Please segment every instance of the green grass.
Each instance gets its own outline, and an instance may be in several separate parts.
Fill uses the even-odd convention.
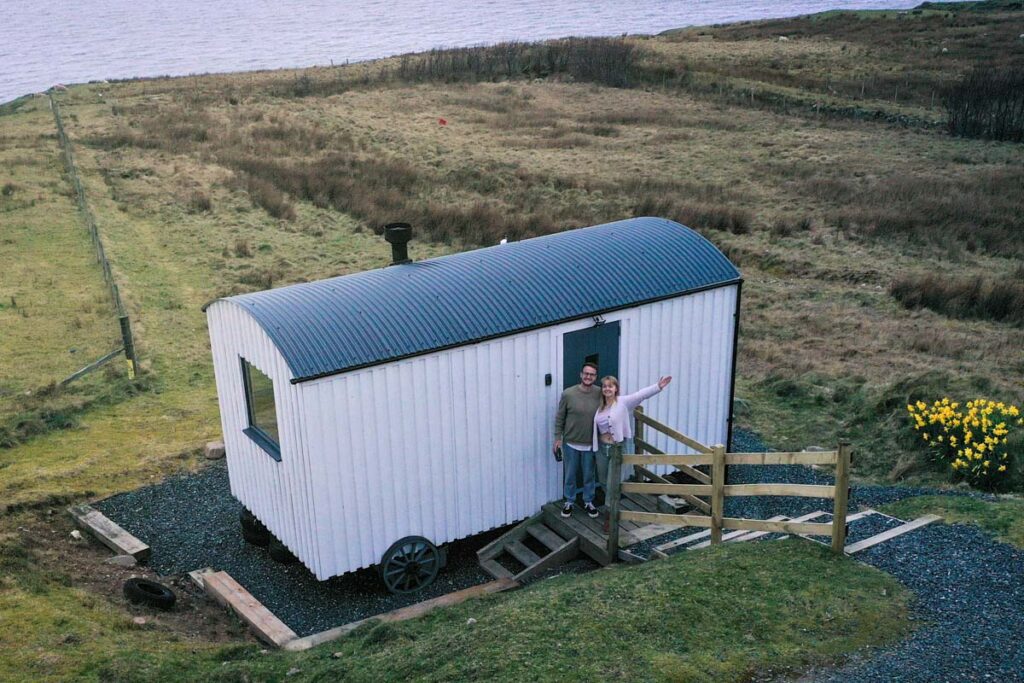
[[[443,609],[416,620],[391,624],[372,623],[344,638],[302,654],[261,653],[257,647],[202,650],[195,656],[158,655],[149,648],[138,654],[125,653],[88,666],[82,679],[152,682],[187,680],[232,681],[270,681],[282,679],[291,668],[299,671],[288,680],[391,681],[505,680],[509,681],[614,680],[703,681],[743,680],[755,672],[783,672],[831,662],[861,648],[888,643],[908,633],[908,592],[890,576],[800,540],[777,543],[737,544],[691,553],[637,567],[616,567],[579,576],[562,576],[522,590]]]
[[[993,502],[966,497],[936,496],[922,496],[904,500],[884,506],[881,511],[903,519],[911,519],[926,514],[940,514],[946,523],[959,523],[975,525],[994,534],[1000,540],[1024,549],[1024,499],[1005,497]]]

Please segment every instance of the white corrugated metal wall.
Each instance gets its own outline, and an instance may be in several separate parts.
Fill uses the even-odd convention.
[[[285,542],[321,579],[377,563],[389,545],[405,535],[420,535],[440,544],[522,519],[561,495],[561,468],[550,456],[554,410],[561,390],[562,335],[594,324],[583,320],[299,384],[298,405],[287,402],[287,408],[305,416],[299,452],[284,451],[284,458],[300,461],[289,473],[309,466],[312,477],[289,490],[310,492],[294,505],[294,512],[311,515],[313,539],[306,536],[300,548]],[[707,444],[724,443],[727,437],[737,286],[732,285],[604,315],[606,321],[621,321],[620,370],[623,392],[631,392],[656,381],[661,373],[674,375],[673,385],[644,405],[649,415]],[[668,452],[688,452],[673,441],[648,433],[655,446]],[[544,374],[552,373],[552,386],[544,386]]]
[[[304,417],[300,411],[297,388],[289,382],[293,376],[272,340],[244,309],[228,301],[216,301],[207,310],[208,322],[231,490],[232,494],[259,519],[309,567],[318,564],[318,537],[313,527],[318,512],[327,506],[314,504],[312,478],[318,464],[310,460],[300,425]],[[270,378],[273,382],[282,460],[277,462],[242,431],[249,425],[240,359],[243,358]]]

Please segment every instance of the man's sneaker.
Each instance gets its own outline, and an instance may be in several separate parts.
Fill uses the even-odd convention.
[[[563,506],[561,512],[561,516],[566,518],[571,517],[573,509],[573,503],[567,501]]]
[[[584,504],[584,509],[589,517],[593,518],[597,518],[599,516],[599,512],[592,502],[588,502]]]

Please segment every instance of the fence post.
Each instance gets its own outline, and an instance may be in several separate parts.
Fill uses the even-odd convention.
[[[849,442],[840,442],[838,449],[835,477],[835,489],[832,536],[832,550],[836,553],[843,553],[846,539],[846,522],[848,502],[849,476],[851,457],[851,450]]]
[[[722,526],[724,514],[725,457],[725,446],[720,444],[713,447],[712,451],[713,457],[711,479],[712,477],[711,526],[711,544],[717,544],[722,541]]]
[[[622,450],[621,445],[613,445],[610,451],[608,471],[608,484],[606,500],[609,510],[608,551],[610,561],[615,562],[618,556],[619,528],[621,482]]]
[[[645,426],[640,419],[635,419],[634,440],[634,449],[636,454],[643,454],[643,448],[635,442],[642,440],[646,441],[645,436]],[[641,476],[639,470],[640,465],[634,465],[634,478],[639,482]],[[642,405],[635,408],[635,413],[641,415],[644,413]]]
[[[121,315],[119,319],[123,342],[125,355],[129,366],[129,379],[134,379],[137,373],[137,362],[129,318],[127,315]]]

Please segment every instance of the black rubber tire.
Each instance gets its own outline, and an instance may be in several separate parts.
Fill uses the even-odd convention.
[[[176,595],[170,588],[160,583],[142,578],[130,578],[124,584],[123,591],[126,598],[132,603],[141,604],[163,610],[169,610],[174,607],[176,600]]]
[[[292,564],[297,562],[297,558],[287,547],[276,538],[271,536],[268,547],[270,557],[275,561],[282,564]]]
[[[382,557],[379,570],[382,581],[389,592],[396,594],[414,593],[427,587],[435,580],[439,571],[446,563],[446,554],[439,549],[429,540],[419,536],[409,536],[397,541],[389,547]]]
[[[239,514],[240,525],[243,538],[248,543],[259,546],[265,547],[270,543],[271,535],[268,529],[250,512],[243,508]]]

